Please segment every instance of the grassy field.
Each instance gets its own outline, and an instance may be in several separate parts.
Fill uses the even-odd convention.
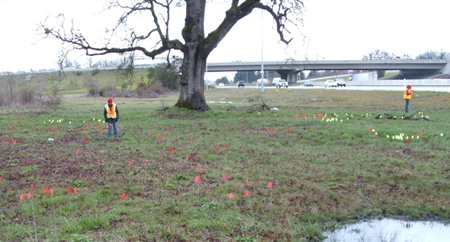
[[[120,74],[124,72],[116,70],[101,70],[96,69],[92,70],[65,71],[61,76],[59,72],[38,73],[14,74],[14,81],[20,86],[35,86],[35,92],[38,94],[48,94],[52,93],[54,87],[57,87],[60,94],[66,94],[87,93],[91,84],[94,84],[101,89],[109,88],[124,89],[128,89],[132,90],[136,88],[139,82],[150,84],[154,81],[148,79],[148,69],[135,69],[132,77],[125,77]],[[0,84],[2,80],[6,82],[10,77],[6,75],[0,77]],[[28,75],[29,81],[26,80]]]
[[[103,122],[103,108],[106,98],[89,98],[82,94],[65,95],[60,110],[51,111],[35,107],[19,109],[2,109],[0,115],[0,235],[1,241],[235,241],[239,242],[262,241],[321,241],[323,231],[336,229],[342,224],[368,218],[395,217],[405,219],[450,220],[449,117],[450,94],[434,92],[414,92],[408,116],[404,116],[402,93],[373,91],[267,89],[262,95],[257,89],[211,89],[205,94],[212,110],[205,112],[195,112],[173,108],[177,95],[161,96],[157,99],[115,98],[121,117],[119,124],[121,138],[114,140],[106,138],[106,128]],[[278,111],[261,110],[262,103]]]

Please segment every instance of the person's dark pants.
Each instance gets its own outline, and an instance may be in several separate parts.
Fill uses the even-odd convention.
[[[405,106],[405,112],[408,113],[409,111],[409,109],[410,99],[405,99],[405,103],[406,101]]]

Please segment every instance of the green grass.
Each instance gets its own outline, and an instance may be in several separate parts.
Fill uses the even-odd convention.
[[[115,98],[121,114],[120,131],[122,137],[114,142],[107,138],[101,112],[106,98],[65,98],[60,110],[54,111],[27,109],[4,109],[1,114],[0,151],[0,209],[0,233],[5,241],[70,241],[321,241],[323,232],[355,219],[386,217],[448,220],[450,212],[450,170],[448,166],[450,115],[448,111],[449,94],[434,92],[415,92],[411,104],[416,120],[402,120],[404,104],[402,93],[335,90],[282,90],[268,89],[262,95],[259,90],[243,89],[212,89],[205,94],[208,101],[225,101],[229,103],[211,103],[211,111],[195,112],[171,107],[165,111],[158,111],[162,104],[173,105],[178,95],[168,95],[155,99]],[[55,195],[42,194],[41,187],[52,187]],[[260,110],[262,102],[279,111]],[[68,194],[67,188],[76,186],[79,192]],[[30,191],[34,195],[31,201],[26,198]],[[388,119],[386,114],[395,115],[397,119]],[[193,182],[195,176],[200,176],[200,183]],[[35,190],[30,190],[30,182],[35,184]],[[25,200],[20,202],[20,193],[25,195]],[[267,188],[268,182],[273,182],[273,188]],[[32,222],[36,221],[36,235]],[[386,118],[375,119],[380,114]],[[249,197],[243,196],[248,189]],[[231,192],[234,199],[227,198]]]
[[[386,71],[384,76],[377,79],[380,80],[387,80],[391,78],[396,77],[400,74],[399,73],[398,71]]]
[[[120,90],[124,82],[120,75],[119,71],[115,70],[101,70],[93,76],[93,71],[78,70],[80,71],[66,71],[62,79],[58,72],[40,73],[31,74],[31,80],[33,84],[38,83],[35,89],[36,92],[42,94],[50,94],[52,91],[54,86],[57,87],[60,93],[66,95],[81,94],[79,93],[88,94],[89,84],[93,83],[99,87],[100,89],[108,87],[113,87]],[[132,79],[126,82],[129,89],[137,88],[138,82],[142,81],[148,83],[149,81],[147,75],[148,69],[135,69]],[[28,74],[16,74],[16,80],[25,80]],[[26,83],[26,85],[30,85],[30,83]]]

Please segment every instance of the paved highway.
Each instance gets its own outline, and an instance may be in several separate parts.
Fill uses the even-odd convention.
[[[348,90],[371,91],[376,90],[385,91],[398,91],[402,92],[405,88],[402,86],[364,86],[348,85],[345,87],[326,88],[322,85],[316,85],[316,83],[314,87],[305,87],[301,85],[295,86],[290,86],[289,89],[323,89],[344,90]],[[450,86],[413,86],[412,91],[425,91],[446,92],[450,92]],[[261,89],[261,85],[255,86],[257,85],[246,85],[245,89],[246,88],[257,89]],[[222,87],[216,86],[216,88],[238,88],[235,86],[224,86]],[[264,89],[275,89],[275,86],[270,85],[268,86],[264,86]]]

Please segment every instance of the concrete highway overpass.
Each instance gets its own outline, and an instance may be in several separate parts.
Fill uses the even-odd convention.
[[[279,73],[283,79],[293,82],[297,81],[297,74],[304,70],[425,70],[443,74],[450,74],[450,60],[412,60],[403,59],[399,60],[341,60],[331,61],[333,60],[303,61],[290,60],[284,61],[272,61],[264,62],[264,71],[275,71]],[[260,71],[262,63],[260,62],[241,62],[214,63],[207,63],[207,72],[218,72],[241,71]]]

